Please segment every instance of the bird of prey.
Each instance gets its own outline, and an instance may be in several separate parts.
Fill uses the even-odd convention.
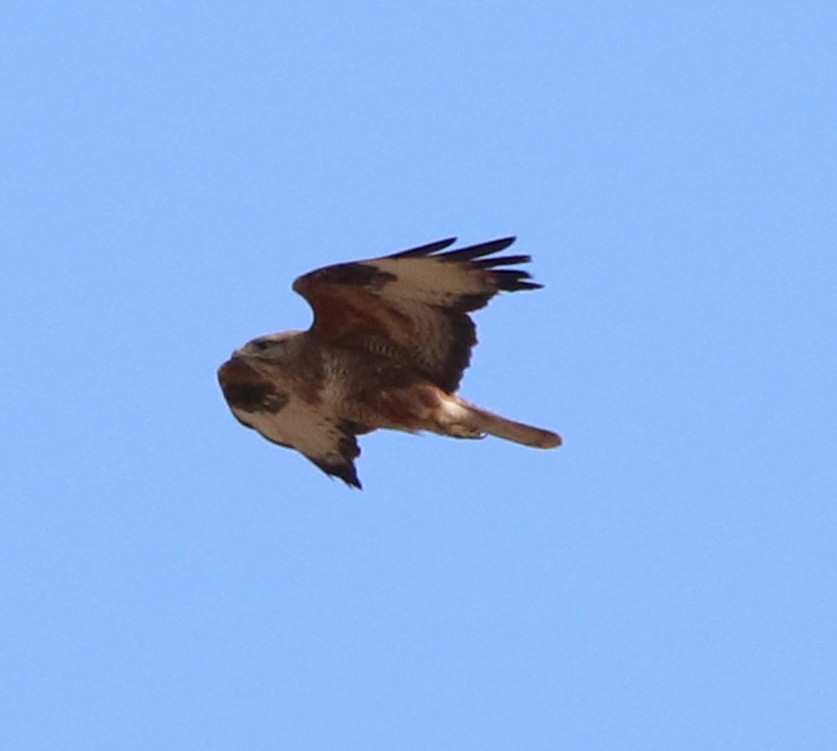
[[[457,250],[444,251],[456,241],[454,237],[380,258],[328,266],[299,277],[292,286],[313,307],[314,319],[311,329],[259,336],[235,351],[218,371],[220,386],[235,418],[270,441],[299,451],[320,469],[354,487],[361,488],[354,462],[360,452],[356,436],[382,428],[413,432],[424,430],[459,438],[481,438],[488,434],[531,447],[553,448],[562,444],[559,434],[510,420],[475,406],[456,394],[476,341],[476,327],[468,314],[484,307],[497,292],[540,289],[519,266],[532,260],[527,255],[496,255],[515,242],[512,236]]]

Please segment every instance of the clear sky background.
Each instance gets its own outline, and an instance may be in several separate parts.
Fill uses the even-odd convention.
[[[308,749],[824,749],[837,738],[837,304],[837,53],[837,13],[832,2],[255,2],[27,2],[4,3],[1,34],[0,292],[3,378],[0,544],[0,749],[28,750]],[[490,438],[479,443],[381,432],[362,439],[361,494],[237,425],[220,395],[214,371],[233,349],[255,335],[309,325],[309,309],[289,288],[295,276],[324,264],[379,255],[455,234],[470,244],[513,233],[545,290],[502,296],[478,316],[481,338],[462,393],[488,408],[562,432],[566,446],[544,453]]]

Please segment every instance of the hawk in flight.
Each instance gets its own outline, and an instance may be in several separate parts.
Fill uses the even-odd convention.
[[[497,292],[540,289],[519,266],[532,260],[527,255],[497,255],[516,240],[510,237],[443,253],[456,239],[448,239],[375,259],[331,265],[296,279],[292,287],[310,303],[315,318],[309,331],[293,331],[257,337],[236,351],[218,370],[219,384],[235,418],[269,440],[302,453],[328,475],[337,476],[350,486],[361,487],[353,461],[361,454],[356,436],[381,428],[413,432],[424,430],[459,438],[480,438],[487,434],[536,448],[553,448],[562,444],[559,434],[512,421],[475,406],[456,394],[476,340],[476,328],[468,313],[484,307]]]

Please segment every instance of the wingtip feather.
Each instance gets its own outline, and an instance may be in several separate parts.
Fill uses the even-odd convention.
[[[425,256],[431,255],[445,249],[453,244],[457,241],[457,237],[451,237],[442,240],[401,251],[390,255],[389,258],[403,258]]]

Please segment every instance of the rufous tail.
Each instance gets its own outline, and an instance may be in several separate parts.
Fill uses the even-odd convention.
[[[561,436],[551,431],[531,426],[502,417],[471,404],[457,397],[458,407],[465,409],[448,408],[452,412],[458,412],[458,421],[462,426],[480,433],[485,433],[520,444],[537,448],[548,449],[560,446],[562,442]]]

